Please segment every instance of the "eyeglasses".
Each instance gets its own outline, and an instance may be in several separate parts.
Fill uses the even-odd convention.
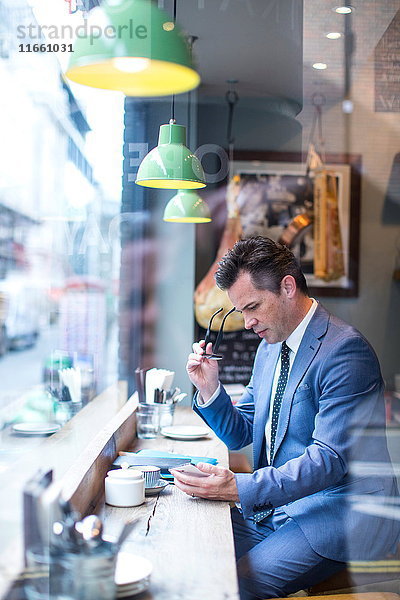
[[[226,313],[222,320],[221,325],[219,330],[214,344],[213,345],[213,354],[203,354],[204,357],[210,360],[222,360],[223,356],[217,354],[220,344],[223,338],[223,330],[225,322],[228,316],[236,310],[235,306],[231,310]],[[224,309],[221,307],[211,316],[206,333],[205,338],[205,350],[210,340],[210,335],[212,322],[215,316],[221,312]]]

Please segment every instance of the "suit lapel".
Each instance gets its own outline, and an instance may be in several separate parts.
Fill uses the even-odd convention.
[[[276,456],[280,445],[283,440],[287,430],[294,393],[301,381],[318,351],[321,344],[320,338],[325,334],[329,320],[329,313],[320,305],[319,305],[305,332],[298,350],[290,373],[281,407],[275,443],[274,456]]]
[[[261,381],[258,392],[258,400],[255,405],[254,426],[254,447],[253,451],[255,468],[260,468],[267,465],[266,459],[265,446],[264,442],[265,436],[265,426],[270,407],[271,395],[271,390],[276,366],[280,353],[281,343],[269,345]]]

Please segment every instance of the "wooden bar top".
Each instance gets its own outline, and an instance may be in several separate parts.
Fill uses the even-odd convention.
[[[61,483],[64,477],[70,473],[67,479],[67,488],[75,488],[97,455],[99,455],[110,440],[108,453],[115,452],[114,431],[126,420],[131,433],[135,424],[130,425],[129,416],[132,412],[131,404],[127,403],[127,386],[123,381],[107,389],[86,406],[57,433],[48,438],[39,437],[33,438],[22,437],[13,435],[10,426],[0,432],[0,537],[0,598],[7,591],[12,581],[17,577],[23,566],[23,489],[27,482],[40,468],[43,472],[53,468],[55,480]]]
[[[131,508],[117,508],[105,505],[102,514],[105,524],[105,534],[117,536],[125,521],[137,518],[138,522],[122,549],[149,559],[153,565],[150,588],[140,596],[141,600],[239,600],[229,503],[189,497],[173,485],[169,485],[158,496],[146,498],[145,504]],[[160,437],[150,440],[137,440],[137,444],[130,450],[149,448],[193,456],[204,456],[217,458],[219,465],[228,466],[228,453],[226,447],[210,430],[210,437],[195,441],[181,441]],[[174,424],[204,424],[189,407],[177,408]]]

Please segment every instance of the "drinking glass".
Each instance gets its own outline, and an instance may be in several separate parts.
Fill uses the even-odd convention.
[[[136,414],[137,418],[137,437],[140,439],[149,439],[157,437],[158,434],[161,428],[172,425],[175,406],[174,404],[139,404]]]
[[[76,554],[67,552],[59,555],[50,555],[48,549],[39,548],[28,549],[26,554],[27,562],[26,580],[24,590],[28,600],[94,600],[115,600],[115,568],[116,556],[114,546],[103,543],[102,550],[91,554],[80,553]]]
[[[137,432],[137,437],[140,439],[149,439],[154,438],[157,436],[159,429],[159,413],[157,404],[139,404],[136,414]]]

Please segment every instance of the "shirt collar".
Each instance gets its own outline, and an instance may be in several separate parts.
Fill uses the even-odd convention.
[[[309,310],[303,319],[293,332],[289,336],[286,341],[286,343],[294,354],[296,354],[298,350],[304,334],[306,329],[316,310],[319,303],[313,298],[311,298],[312,304]]]

